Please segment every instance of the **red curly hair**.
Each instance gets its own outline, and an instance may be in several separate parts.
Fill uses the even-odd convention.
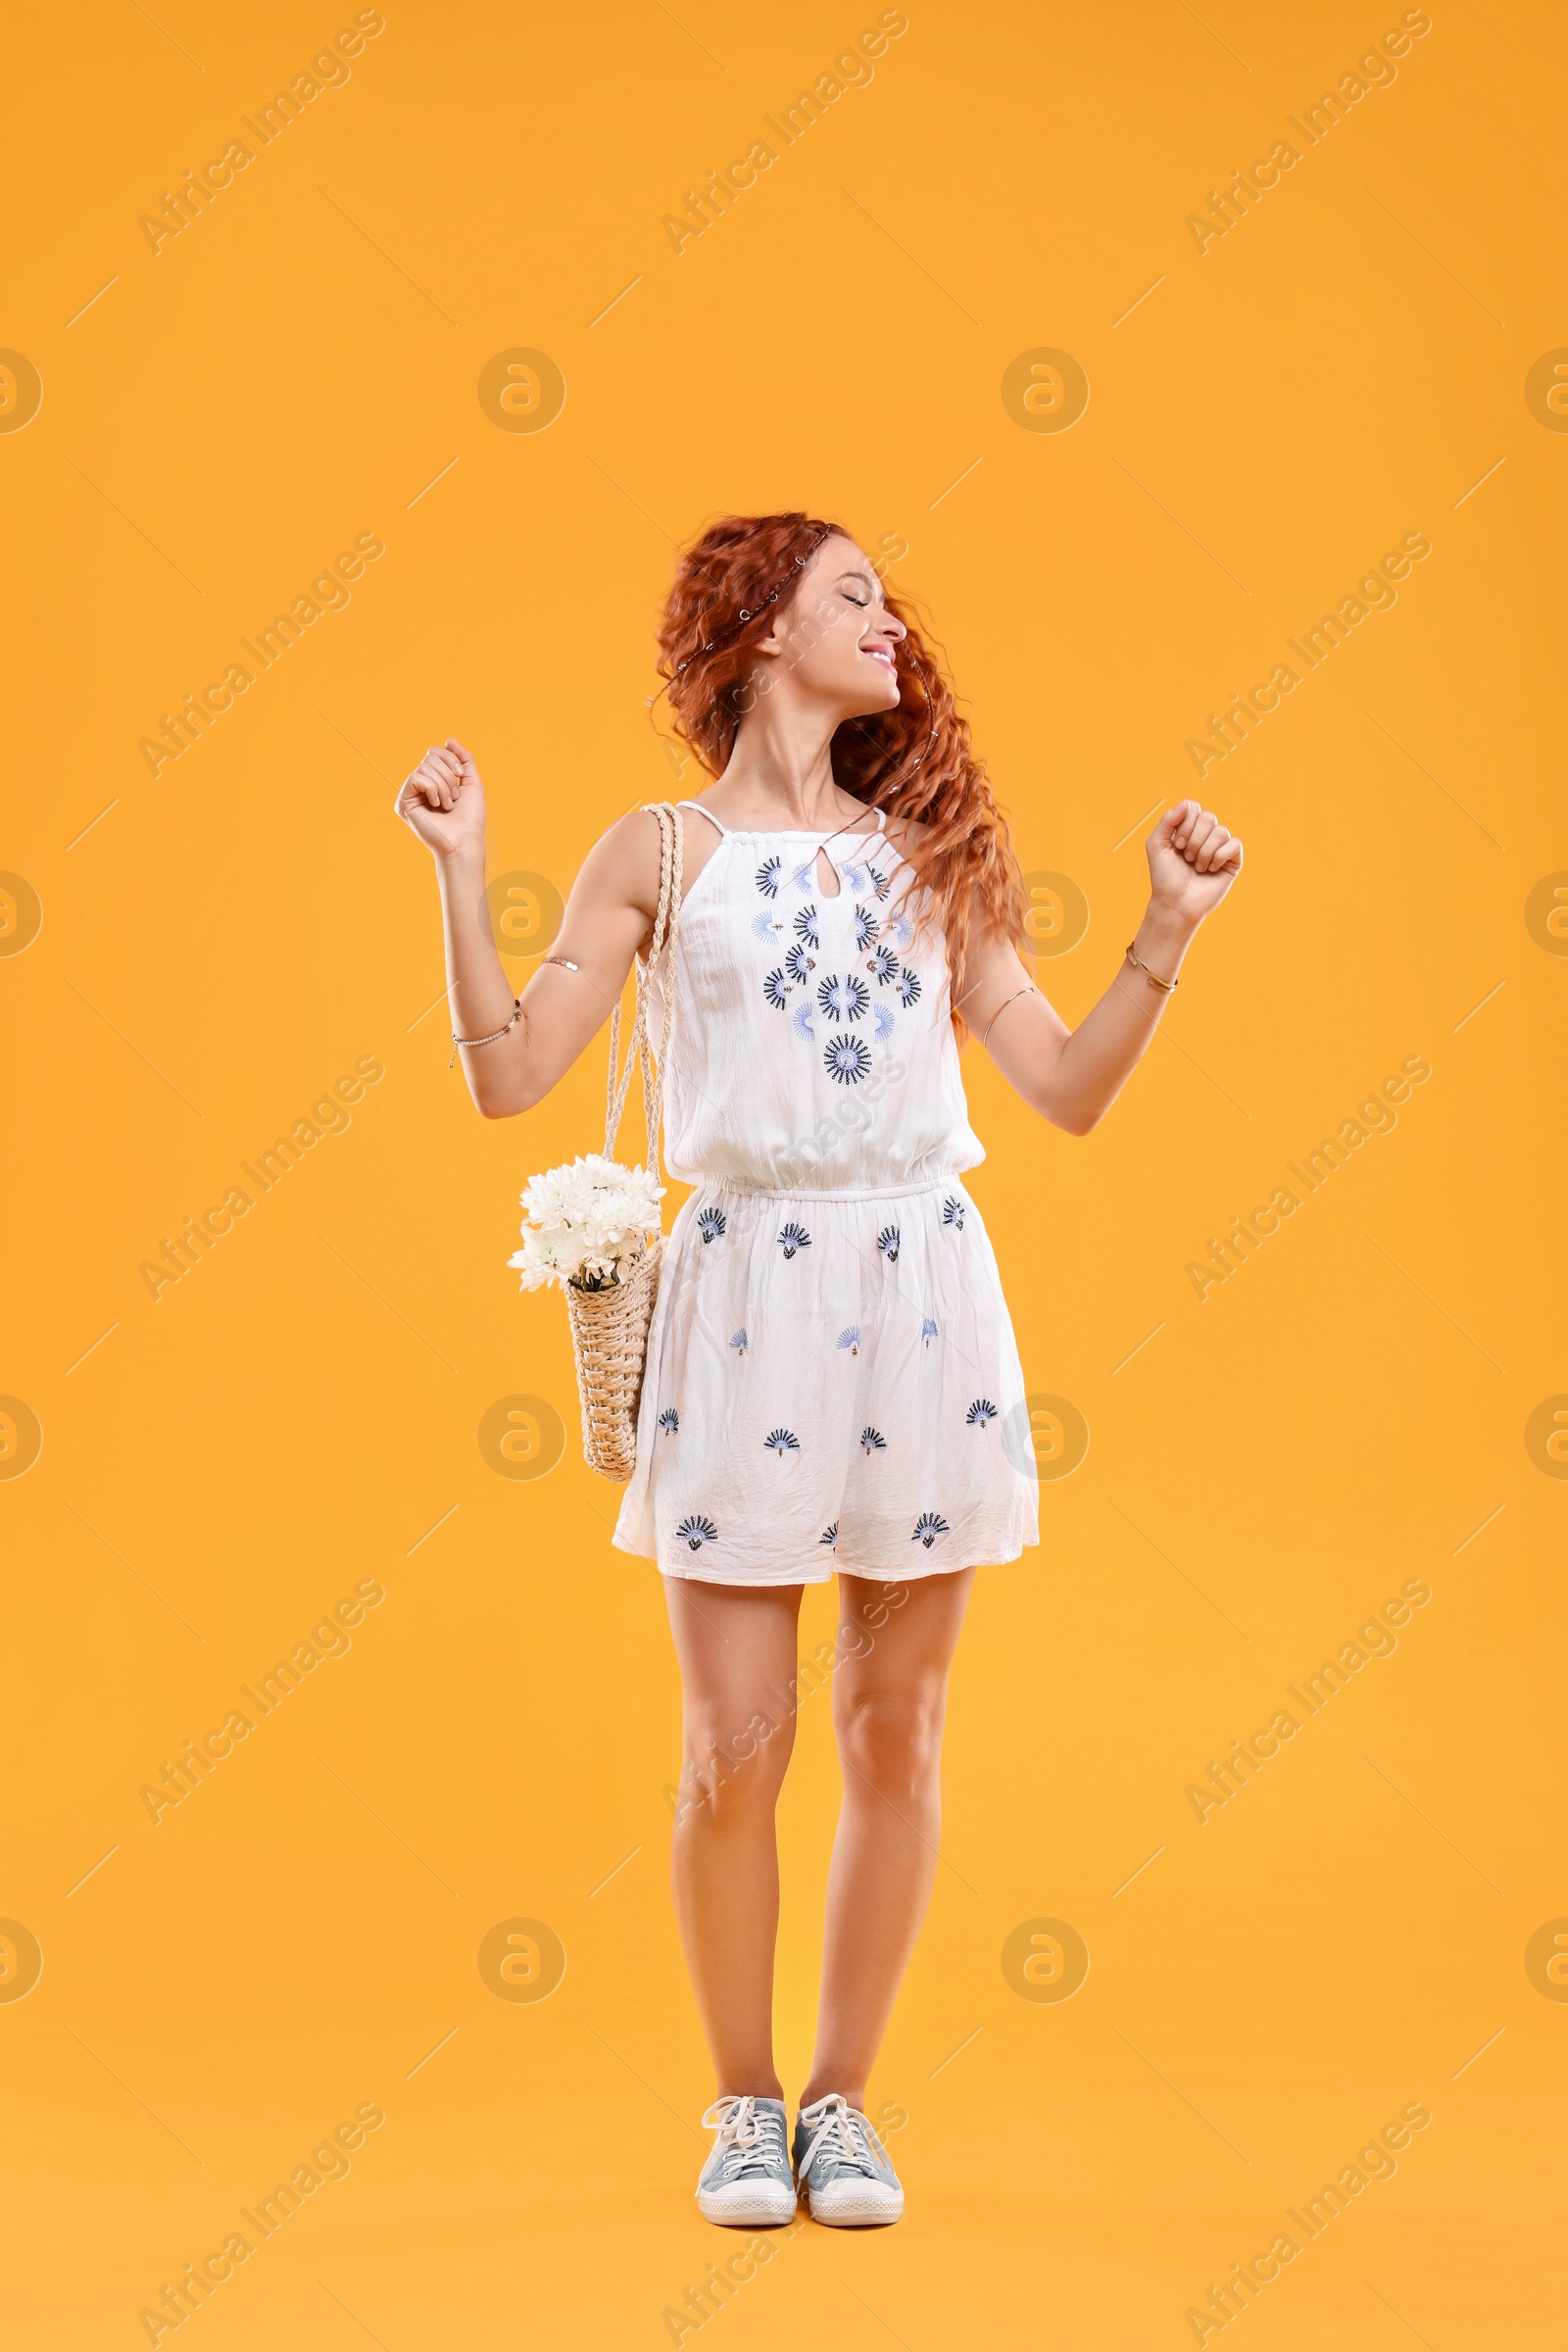
[[[903,599],[884,599],[906,632],[895,649],[901,699],[896,709],[842,723],[830,746],[834,778],[842,789],[866,806],[923,829],[905,846],[919,882],[917,925],[942,929],[955,992],[972,928],[997,931],[1024,948],[1025,898],[1008,826],[947,680]],[[792,511],[763,516],[729,516],[712,523],[682,557],[665,606],[659,636],[660,673],[666,682],[676,731],[711,777],[724,772],[742,717],[742,689],[755,664],[755,652],[795,595],[802,573],[828,536],[853,536],[838,525]],[[954,1010],[955,1027],[963,1035],[962,1015]]]

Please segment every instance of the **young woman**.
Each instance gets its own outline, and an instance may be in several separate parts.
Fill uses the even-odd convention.
[[[675,1906],[717,2077],[713,2147],[696,2193],[709,2220],[750,2228],[791,2217],[802,2194],[816,2221],[848,2227],[898,2220],[904,2191],[865,2112],[866,2081],[930,1896],[939,1838],[939,1757],[948,1675],[976,1567],[1014,1559],[1039,1537],[1023,1378],[990,1243],[961,1179],[984,1155],[967,1120],[957,1048],[971,1032],[1024,1101],[1072,1136],[1096,1127],[1144,1054],[1195,933],[1241,871],[1242,844],[1193,800],[1167,812],[1150,838],[1151,904],[1104,996],[1069,1032],[1022,961],[1024,898],[1006,827],[950,689],[905,610],[847,532],[800,513],[720,521],[682,560],[663,618],[661,664],[676,727],[712,780],[685,808],[684,887],[673,956],[674,1027],[663,1086],[669,1173],[697,1188],[675,1218],[649,1343],[636,1458],[614,1542],[659,1563],[683,1680],[685,1763],[672,1853]],[[469,751],[454,739],[429,751],[399,792],[397,811],[435,855],[455,1027],[474,1102],[489,1117],[537,1104],[592,1042],[651,937],[660,882],[660,832],[646,809],[623,816],[589,851],[554,950],[515,1004],[486,919],[483,786]],[[841,1621],[830,1689],[845,1786],[831,1865],[817,2048],[790,2147],[770,2031],[778,1886],[773,1813],[793,1742],[801,1592],[837,1571]]]

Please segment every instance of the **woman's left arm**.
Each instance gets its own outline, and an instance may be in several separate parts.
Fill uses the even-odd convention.
[[[1152,884],[1149,907],[1111,987],[1073,1031],[1032,983],[1015,946],[1002,938],[976,940],[967,957],[957,1008],[1009,1083],[1029,1104],[1071,1135],[1086,1135],[1102,1119],[1148,1048],[1170,992],[1156,982],[1174,983],[1197,929],[1229,891],[1243,865],[1243,844],[1195,800],[1166,812],[1146,845]]]

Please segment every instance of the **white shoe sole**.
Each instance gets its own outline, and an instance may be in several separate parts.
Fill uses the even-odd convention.
[[[698,2192],[697,2201],[703,2218],[717,2225],[738,2228],[751,2228],[784,2224],[794,2219],[797,2209],[795,2190],[782,2184],[759,2186],[748,2184],[738,2192]]]
[[[809,2217],[821,2226],[838,2227],[886,2226],[898,2222],[904,2214],[905,2199],[903,2190],[867,2182],[840,2191],[832,2190],[813,2196],[809,2190],[805,2191],[805,2200]]]

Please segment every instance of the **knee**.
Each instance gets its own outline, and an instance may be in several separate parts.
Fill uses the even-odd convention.
[[[685,1727],[683,1767],[676,1808],[676,1827],[697,1823],[720,1832],[740,1826],[760,1811],[772,1811],[792,1749],[793,1724],[779,1725],[760,1713],[739,1734],[728,1724],[689,1717]]]
[[[847,1772],[857,1775],[895,1804],[929,1796],[938,1779],[946,1694],[940,1685],[906,1691],[865,1693],[848,1699],[840,1710],[837,1727],[840,1751]]]

